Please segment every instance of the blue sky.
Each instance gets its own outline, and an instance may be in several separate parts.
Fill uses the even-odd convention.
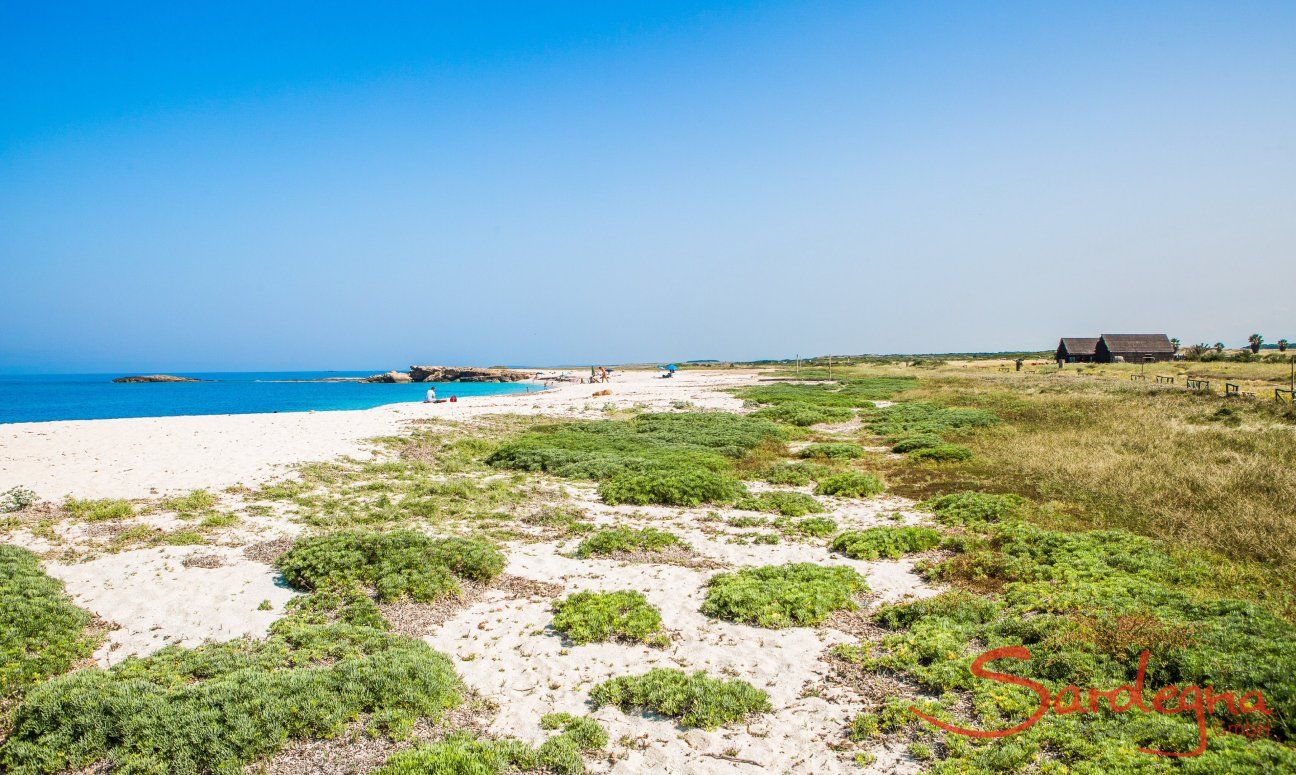
[[[534,364],[1051,347],[1057,336],[1140,330],[1240,345],[1251,331],[1296,339],[1292,282],[1296,229],[1296,3],[384,3],[26,3],[0,2],[0,372],[394,367],[414,362]]]

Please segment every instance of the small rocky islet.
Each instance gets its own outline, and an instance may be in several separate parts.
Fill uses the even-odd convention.
[[[162,374],[155,374],[151,375],[136,375],[117,377],[112,380],[113,383],[182,383],[201,382],[208,381],[196,378]]]

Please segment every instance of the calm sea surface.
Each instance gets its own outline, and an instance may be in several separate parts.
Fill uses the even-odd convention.
[[[459,397],[532,391],[540,388],[516,383],[447,383],[381,384],[305,381],[329,378],[367,376],[378,371],[336,372],[192,373],[176,374],[212,381],[193,383],[154,383],[118,384],[110,381],[121,374],[8,376],[0,375],[0,423],[82,419],[283,412],[315,410],[353,410],[406,401],[421,401],[428,387],[435,385],[439,398],[455,395]]]

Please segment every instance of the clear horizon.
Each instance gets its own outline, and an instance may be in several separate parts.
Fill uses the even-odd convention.
[[[654,363],[666,358],[744,360],[818,354],[983,352],[1050,349],[1059,337],[1145,331],[1239,347],[1250,332],[1296,340],[1288,268],[1296,238],[1296,5],[1278,2],[1089,4],[658,3],[633,5],[391,4],[375,10],[328,2],[221,8],[138,3],[0,6],[0,374],[318,370],[318,364]]]

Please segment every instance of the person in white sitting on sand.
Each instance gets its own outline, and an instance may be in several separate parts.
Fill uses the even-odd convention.
[[[424,403],[434,403],[436,400],[435,387],[430,387],[427,391],[425,395]]]

